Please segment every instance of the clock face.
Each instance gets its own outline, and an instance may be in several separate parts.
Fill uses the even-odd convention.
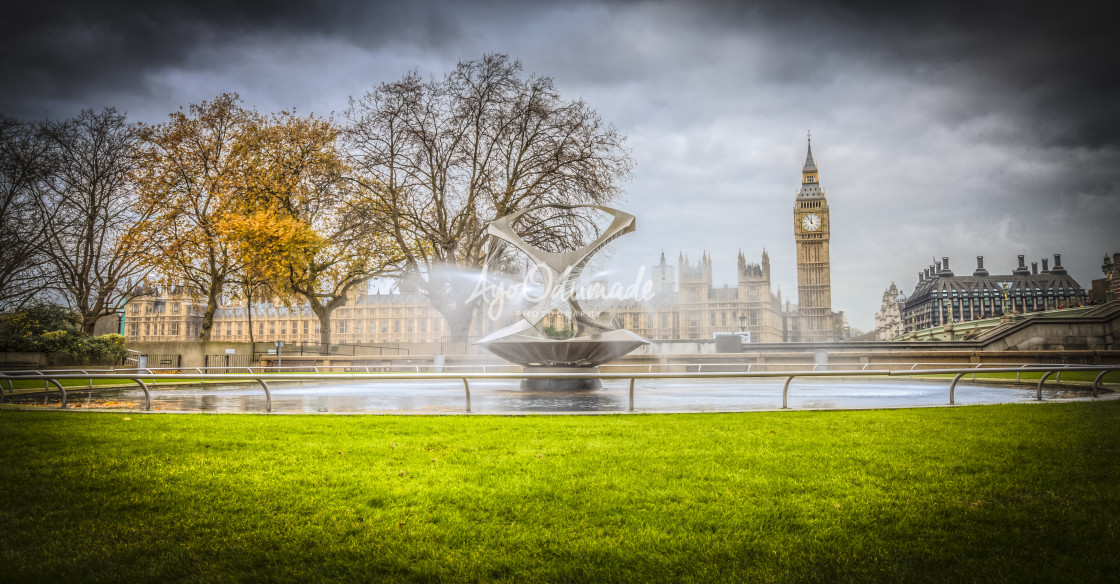
[[[805,231],[815,231],[819,229],[821,225],[821,221],[819,216],[815,214],[806,214],[802,220],[802,226]]]

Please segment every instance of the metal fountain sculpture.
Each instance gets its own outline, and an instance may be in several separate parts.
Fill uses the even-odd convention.
[[[616,238],[636,230],[635,216],[616,209],[597,205],[569,205],[551,204],[532,207],[500,218],[488,224],[487,233],[512,245],[527,255],[541,275],[545,291],[539,295],[528,309],[520,312],[515,323],[498,330],[475,343],[504,359],[522,365],[527,373],[597,373],[600,365],[614,360],[648,343],[633,332],[614,326],[612,315],[590,313],[581,306],[577,295],[578,279],[591,257]],[[542,208],[572,209],[585,208],[602,211],[612,216],[613,220],[597,239],[580,249],[564,252],[548,252],[533,247],[515,233],[512,224],[524,214]],[[529,378],[522,381],[522,389],[598,389],[602,385],[598,379],[568,376],[555,378]],[[552,338],[543,330],[543,321],[552,309],[558,309],[570,319],[573,336],[563,339]],[[565,306],[556,306],[558,298]]]

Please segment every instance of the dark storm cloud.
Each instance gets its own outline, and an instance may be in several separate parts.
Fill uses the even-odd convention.
[[[1120,116],[1114,115],[1114,105],[1120,97],[1119,51],[1114,50],[1110,24],[1093,4],[902,2],[718,2],[669,4],[644,2],[539,4],[506,1],[377,3],[365,2],[312,3],[295,1],[253,2],[207,0],[192,2],[81,2],[25,3],[9,10],[0,24],[0,73],[8,90],[0,98],[0,110],[13,115],[53,115],[50,104],[74,101],[92,93],[147,92],[149,74],[186,64],[193,50],[207,46],[217,50],[243,42],[286,44],[310,37],[339,38],[368,50],[396,43],[435,49],[462,41],[465,26],[487,26],[513,33],[543,14],[562,14],[590,6],[603,6],[606,14],[663,10],[686,25],[715,34],[744,31],[769,36],[775,49],[766,54],[764,75],[770,83],[811,86],[843,71],[832,67],[838,56],[872,68],[888,69],[951,86],[972,98],[965,107],[944,104],[937,117],[950,124],[990,109],[1019,115],[1044,143],[1097,145],[1114,144],[1120,134]],[[600,69],[610,75],[653,75],[656,71],[605,67],[615,56],[605,53],[600,64],[584,64],[586,75]],[[603,44],[609,52],[625,53],[626,46]],[[698,58],[681,45],[681,61]],[[681,40],[669,35],[657,41],[671,45]],[[557,52],[578,52],[575,48],[556,47]]]
[[[194,51],[207,47],[219,55],[222,49],[247,41],[281,46],[313,37],[343,37],[369,48],[406,39],[432,47],[456,41],[458,34],[454,13],[431,6],[431,2],[415,2],[402,6],[359,2],[334,4],[291,1],[245,2],[217,0],[179,2],[27,2],[8,11],[0,23],[0,75],[7,89],[0,98],[0,111],[16,115],[68,115],[72,112],[52,112],[52,104],[81,100],[85,96],[101,93],[141,93],[148,90],[148,75],[186,64]]]
[[[1007,112],[1027,121],[1043,142],[1056,145],[1115,146],[1120,138],[1120,116],[1115,116],[1115,105],[1120,97],[1120,52],[1115,47],[1114,23],[1106,15],[1104,2],[898,2],[858,1],[854,2],[790,2],[764,3],[712,2],[701,15],[712,29],[747,28],[770,36],[770,41],[789,50],[774,53],[774,81],[811,86],[839,72],[832,66],[837,61],[946,85],[969,98],[966,105],[945,104],[937,117],[950,124],[991,111]]]

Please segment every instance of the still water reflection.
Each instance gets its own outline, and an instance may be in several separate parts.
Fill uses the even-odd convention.
[[[363,381],[340,383],[270,383],[273,413],[459,413],[465,410],[465,392],[460,381]],[[635,409],[640,412],[696,412],[776,409],[781,406],[782,378],[741,380],[639,380],[635,389]],[[795,380],[789,389],[789,406],[793,409],[827,409],[909,407],[948,404],[948,380],[803,380]],[[552,390],[521,390],[517,381],[481,380],[471,382],[471,408],[474,413],[540,412],[553,413],[623,412],[628,409],[628,381],[605,381],[603,389],[578,391]],[[161,411],[258,412],[265,411],[265,392],[255,383],[184,388],[157,388],[152,391],[152,407]],[[976,385],[960,383],[956,390],[956,404],[979,404],[1029,401],[1035,398],[1035,389],[1025,386]],[[139,389],[102,392],[89,399],[97,401],[143,404],[143,394]],[[1084,396],[1080,393],[1067,390],[1044,390],[1044,399],[1059,399]]]

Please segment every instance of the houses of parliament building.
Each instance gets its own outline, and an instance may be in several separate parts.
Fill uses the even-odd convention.
[[[653,298],[641,301],[613,301],[602,308],[614,314],[616,324],[647,339],[706,339],[721,333],[749,332],[751,342],[825,342],[838,339],[842,314],[832,312],[829,257],[830,219],[826,194],[821,186],[810,143],[802,170],[802,183],[795,196],[792,216],[797,266],[797,305],[772,288],[769,254],[763,249],[760,262],[749,262],[742,252],[738,253],[736,285],[714,286],[712,258],[705,252],[694,260],[680,253],[676,267],[668,264],[663,252],[659,264],[652,266]],[[421,294],[357,294],[331,314],[331,342],[362,344],[437,343],[450,336],[445,319]],[[210,340],[239,342],[280,340],[297,343],[318,343],[319,321],[308,307],[240,302],[221,305],[214,316]],[[186,289],[176,286],[150,286],[150,293],[131,299],[125,309],[123,333],[129,341],[181,341],[198,340],[203,308]],[[479,310],[469,336],[479,339],[500,326],[486,318]],[[547,316],[544,324],[558,330],[567,327],[566,319],[558,313]]]

